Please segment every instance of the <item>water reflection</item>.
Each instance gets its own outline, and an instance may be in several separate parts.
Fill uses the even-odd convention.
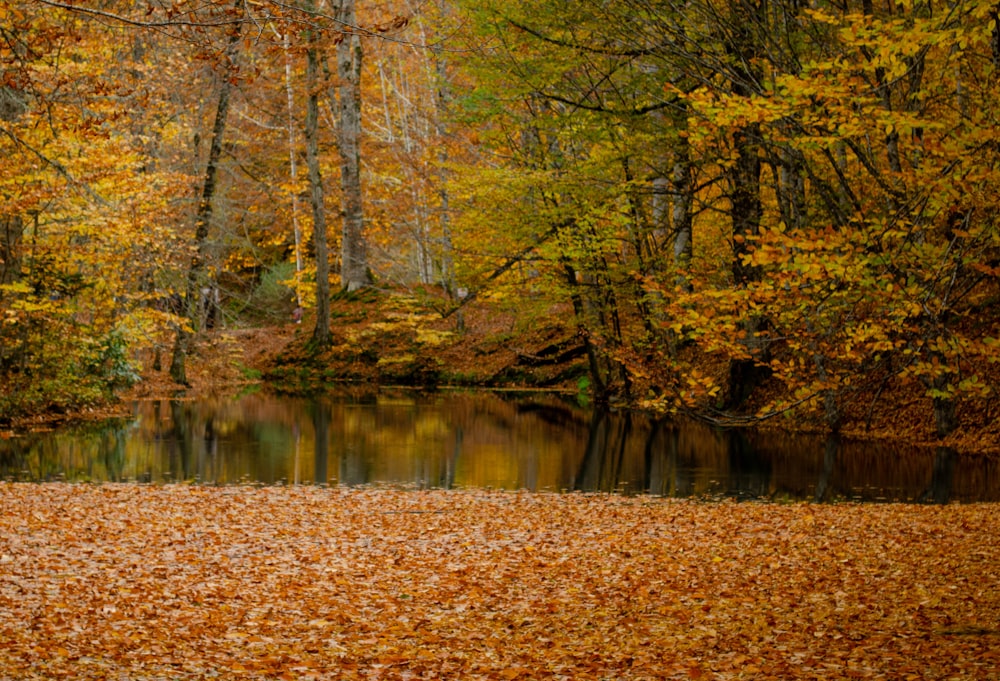
[[[1000,500],[1000,467],[994,459],[962,456],[948,449],[906,451],[896,447],[755,432],[739,433],[625,413],[589,412],[549,396],[510,397],[489,393],[358,392],[305,398],[260,395],[192,401],[155,401],[136,404],[133,419],[0,441],[0,478],[11,480],[165,481],[358,484],[383,483],[442,488],[465,487],[544,490],[573,490],[736,498],[945,502]]]

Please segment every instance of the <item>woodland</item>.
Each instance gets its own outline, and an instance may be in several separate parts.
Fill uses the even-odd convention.
[[[301,393],[337,383],[538,387],[566,391],[597,404],[690,416],[720,426],[774,426],[929,442],[945,448],[1000,452],[1000,4],[986,0],[0,0],[0,439],[38,418],[101,414],[125,397],[208,393],[245,381]],[[0,677],[15,679],[995,679],[1000,664],[999,505],[712,503],[641,496],[303,485],[81,484],[0,482]]]
[[[0,421],[94,409],[146,380],[191,387],[192,368],[214,351],[240,376],[300,391],[336,380],[567,387],[598,402],[692,416],[720,425],[782,424],[789,427],[879,432],[982,449],[1000,448],[1000,119],[1000,7],[990,0],[871,0],[530,0],[2,0],[0,18]],[[275,350],[255,364],[226,348],[240,345]]]

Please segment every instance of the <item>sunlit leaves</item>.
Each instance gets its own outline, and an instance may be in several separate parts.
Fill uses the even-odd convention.
[[[374,274],[384,283],[460,289],[518,314],[523,325],[572,305],[582,338],[622,380],[616,389],[664,408],[716,405],[727,362],[756,359],[794,396],[828,390],[844,396],[865,382],[920,381],[932,397],[984,396],[990,389],[977,367],[996,358],[994,309],[1000,277],[998,112],[990,3],[958,3],[943,12],[917,1],[866,7],[776,2],[759,15],[746,3],[464,1],[411,7],[398,2],[365,7],[364,206]],[[99,19],[85,9],[30,11],[26,0],[5,9],[0,21],[16,39],[0,45],[5,60],[1,187],[4,215],[17,216],[38,250],[20,265],[34,289],[2,291],[4,325],[59,322],[43,334],[102,337],[115,327],[153,340],[174,320],[162,310],[143,309],[184,288],[182,264],[195,255],[178,237],[190,222],[220,70],[222,21],[246,17],[256,37],[243,46],[238,72],[226,70],[235,94],[205,257],[240,311],[266,286],[272,293],[260,316],[293,304],[292,286],[306,308],[314,302],[308,243],[295,244],[294,227],[308,232],[302,173],[293,179],[290,167],[301,153],[302,69],[301,14],[293,4],[210,2],[169,2],[150,9],[152,20],[179,21],[158,32],[143,24],[145,7],[113,2],[101,5],[135,23]],[[742,161],[760,164],[759,214],[747,229],[737,228],[735,167]],[[332,111],[321,106],[322,173],[332,208],[338,200]],[[675,254],[675,212],[693,220],[691,256]],[[332,46],[339,28],[325,15],[315,17]],[[307,257],[295,275],[270,276],[295,261],[294,251]],[[737,142],[749,126],[760,132],[751,146]],[[688,168],[691,184],[674,185]]]

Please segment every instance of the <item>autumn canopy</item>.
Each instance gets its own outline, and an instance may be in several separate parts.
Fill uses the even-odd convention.
[[[431,357],[426,338],[461,346],[473,337],[520,348],[519,335],[551,327],[551,346],[522,353],[526,363],[576,362],[552,380],[597,399],[739,425],[783,414],[820,428],[873,428],[904,398],[921,402],[913,423],[943,439],[967,424],[995,444],[1000,321],[1000,30],[996,3],[975,0],[870,2],[587,0],[501,1],[486,0],[110,1],[9,0],[0,4],[0,418],[93,405],[157,369],[187,384],[186,360],[210,334],[224,328],[287,325],[302,318],[298,360],[328,365],[331,350],[350,346],[355,365],[387,363],[381,333],[401,327],[419,341],[405,357],[412,381],[486,382],[487,378]],[[337,334],[349,315],[336,305],[371,294],[365,318],[379,320],[360,341]],[[496,324],[477,329],[475,314]]]

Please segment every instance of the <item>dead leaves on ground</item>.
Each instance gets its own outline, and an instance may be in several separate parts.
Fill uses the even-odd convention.
[[[250,487],[28,485],[0,483],[0,677],[16,679],[416,679],[420,678],[713,679],[995,678],[1000,665],[1000,506],[814,505],[714,504],[635,497],[488,492]]]

